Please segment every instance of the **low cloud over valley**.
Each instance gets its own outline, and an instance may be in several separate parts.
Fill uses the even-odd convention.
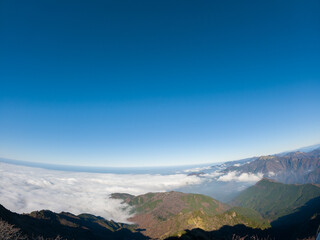
[[[157,192],[173,190],[187,185],[200,184],[202,179],[196,176],[188,176],[184,174],[161,175],[157,174],[153,175],[147,174],[111,174],[58,171],[0,163],[0,203],[12,211],[21,213],[44,209],[48,209],[56,212],[67,211],[76,214],[85,213],[89,213],[109,219],[122,222],[126,222],[129,215],[129,209],[123,210],[126,206],[119,200],[109,198],[111,193],[118,192],[123,192],[135,195],[143,194],[149,192]]]

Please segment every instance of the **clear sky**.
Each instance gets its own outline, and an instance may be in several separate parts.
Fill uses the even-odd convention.
[[[320,142],[320,1],[255,1],[190,1],[186,0],[128,1],[32,1],[0,0],[0,157],[48,163],[83,165],[120,166],[144,166],[194,164],[238,159],[255,155],[275,153]]]

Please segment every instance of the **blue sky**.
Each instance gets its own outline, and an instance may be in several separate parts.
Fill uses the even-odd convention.
[[[284,151],[320,142],[320,14],[320,1],[4,1],[0,0],[0,157],[48,163],[105,166],[138,166],[177,165],[216,162]]]

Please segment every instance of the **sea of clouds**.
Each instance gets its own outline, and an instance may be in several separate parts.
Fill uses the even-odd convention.
[[[184,174],[162,175],[156,174],[152,175],[148,174],[109,174],[76,172],[58,171],[15,165],[4,163],[0,163],[0,203],[10,210],[19,213],[25,213],[37,210],[46,209],[56,212],[67,211],[76,214],[85,213],[89,213],[117,221],[126,222],[129,216],[129,209],[124,210],[125,205],[119,200],[110,198],[110,194],[116,192],[127,193],[135,195],[143,194],[149,192],[159,192],[172,190],[186,185],[195,184],[200,184],[202,180],[195,176],[188,176]]]
[[[254,182],[259,181],[263,176],[259,174],[230,172],[226,173],[216,170],[210,171],[210,167],[192,169],[180,172],[165,175],[157,174],[125,174],[82,172],[61,171],[17,165],[0,162],[0,204],[12,211],[20,213],[27,213],[38,210],[47,209],[56,212],[66,211],[75,214],[88,213],[121,222],[128,222],[130,207],[125,204],[120,200],[110,198],[111,193],[128,193],[134,195],[144,194],[148,192],[161,192],[179,189],[182,189],[187,186],[201,189],[201,184],[205,184],[209,182]],[[201,171],[208,171],[199,175],[194,174],[190,175],[191,172],[198,172]]]

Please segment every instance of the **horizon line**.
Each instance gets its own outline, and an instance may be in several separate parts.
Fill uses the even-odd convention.
[[[158,169],[165,168],[194,167],[201,166],[216,165],[228,162],[239,161],[244,160],[249,158],[253,158],[262,156],[266,156],[283,154],[287,154],[287,153],[300,151],[306,148],[310,148],[314,147],[316,148],[309,150],[312,151],[320,147],[320,143],[314,144],[302,147],[296,149],[288,150],[272,154],[263,155],[247,157],[238,159],[222,161],[215,162],[197,163],[193,164],[177,165],[155,165],[133,166],[113,166],[91,165],[76,165],[65,163],[66,164],[51,163],[39,162],[35,161],[21,160],[13,159],[0,156],[0,162],[4,163],[24,166],[31,167],[35,167],[54,170],[74,171],[76,169],[82,171],[91,169],[92,170],[96,170],[100,169],[103,170],[112,169],[116,170],[127,169],[137,169],[135,170],[144,169]]]

